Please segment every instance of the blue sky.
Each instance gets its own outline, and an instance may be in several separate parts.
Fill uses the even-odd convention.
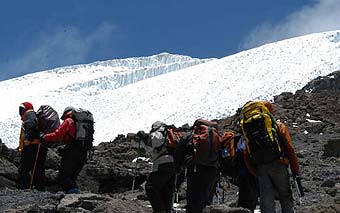
[[[233,0],[126,0],[122,1],[114,0],[60,0],[56,1],[36,0],[32,1],[13,0],[0,2],[0,80],[6,79],[34,72],[73,64],[88,63],[95,61],[136,56],[146,56],[164,52],[188,55],[193,57],[204,58],[215,57],[219,58],[269,42],[313,32],[340,29],[340,0]]]

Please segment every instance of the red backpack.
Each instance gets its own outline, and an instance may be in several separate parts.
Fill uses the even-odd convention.
[[[218,158],[221,146],[220,138],[217,131],[217,123],[215,122],[199,119],[194,122],[193,129],[193,133],[192,142],[194,150],[193,157],[194,163],[195,165],[214,166],[214,167],[218,165]]]

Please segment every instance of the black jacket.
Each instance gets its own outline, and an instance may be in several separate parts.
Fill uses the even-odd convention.
[[[39,139],[39,132],[37,128],[37,117],[34,111],[29,111],[25,116],[25,117],[23,121],[23,125],[22,125],[25,135],[27,135],[26,138],[27,139],[31,141],[34,139]]]
[[[185,133],[176,146],[175,157],[175,165],[177,169],[179,169],[184,166],[188,167],[193,166],[193,149],[192,144],[190,144],[192,140],[192,135],[190,131],[189,133]]]

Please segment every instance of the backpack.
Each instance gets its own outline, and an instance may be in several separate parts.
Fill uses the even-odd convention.
[[[176,142],[174,136],[174,134],[172,128],[164,123],[157,121],[152,126],[151,133],[150,131],[149,138],[149,142],[151,145],[153,149],[153,160],[157,159],[161,156],[167,154],[171,154],[172,156],[176,147]]]
[[[72,117],[75,123],[76,131],[74,140],[81,143],[83,148],[87,151],[89,151],[93,148],[93,144],[94,138],[93,139],[94,129],[94,121],[92,113],[89,111],[81,108],[77,108],[77,109],[72,110]]]
[[[211,166],[216,167],[218,164],[218,157],[221,149],[220,138],[217,131],[217,123],[215,122],[199,119],[194,122],[192,135],[193,157],[194,164],[197,165]]]
[[[243,140],[240,134],[236,134],[232,131],[227,131],[223,133],[221,140],[221,144],[222,148],[221,147],[220,166],[221,172],[226,176],[230,177],[236,180],[238,177],[240,173],[241,165],[243,162],[243,155],[244,145]]]
[[[221,157],[224,158],[230,157],[233,158],[235,157],[235,142],[234,138],[235,136],[234,132],[230,131],[227,131],[223,133],[221,140],[221,148],[222,146],[221,153]]]
[[[279,144],[278,135],[278,127],[275,119],[263,102],[259,101],[252,101],[247,103],[243,106],[241,111],[242,115],[241,124],[243,135],[246,141],[246,146],[248,151],[248,155],[251,162],[255,165],[263,164],[271,162],[276,159],[280,158],[281,154],[281,148]]]
[[[39,132],[46,134],[54,132],[59,126],[60,124],[60,122],[58,114],[51,106],[47,105],[41,105],[37,111],[36,114],[38,122],[38,128]]]

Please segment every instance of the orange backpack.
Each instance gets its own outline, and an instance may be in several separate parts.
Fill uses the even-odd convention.
[[[192,146],[193,144],[194,152],[193,158],[195,165],[215,166],[218,162],[218,158],[220,151],[221,147],[220,138],[217,131],[217,123],[215,122],[199,119],[194,122],[193,129]]]
[[[240,166],[240,154],[243,156],[243,153],[237,153],[236,154],[237,142],[239,142],[235,140],[235,132],[231,131],[227,131],[223,133],[222,138],[222,148],[220,158],[220,171],[221,171],[223,175],[233,178],[233,180],[237,178],[239,174]]]
[[[224,132],[221,139],[222,149],[222,157],[235,157],[235,143],[234,139],[235,133],[232,131],[228,131]]]

